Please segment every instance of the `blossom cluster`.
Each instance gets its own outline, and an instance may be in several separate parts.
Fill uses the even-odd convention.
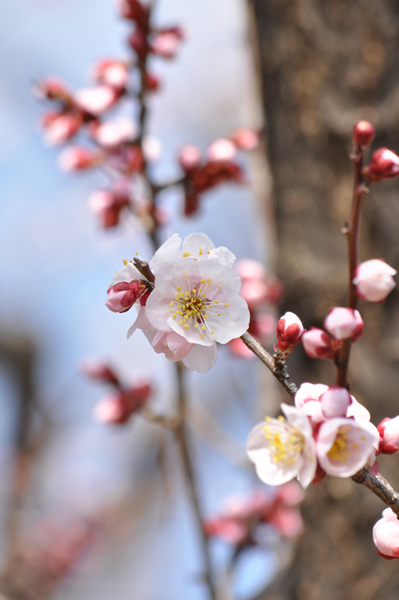
[[[279,485],[297,477],[304,489],[316,478],[316,482],[320,481],[326,474],[338,477],[351,477],[366,465],[378,471],[375,458],[380,448],[380,435],[376,427],[370,423],[370,414],[346,389],[335,386],[329,387],[322,384],[303,383],[295,396],[295,407],[282,404],[282,410],[286,418],[269,419],[255,426],[248,439],[248,455],[255,464],[258,475],[262,481],[271,485]]]
[[[82,372],[92,380],[110,386],[112,391],[104,396],[96,405],[93,412],[95,418],[101,422],[116,425],[126,424],[130,419],[132,415],[140,411],[147,402],[152,392],[151,384],[146,380],[142,379],[129,386],[124,385],[113,369],[106,363],[100,360],[91,359],[85,361],[82,365]]]
[[[156,352],[165,354],[168,359],[174,362],[182,360],[187,368],[203,373],[207,371],[215,364],[217,357],[217,343],[225,344],[242,335],[248,328],[250,315],[246,302],[239,294],[241,283],[240,277],[233,269],[235,255],[225,247],[216,248],[206,234],[190,234],[183,242],[176,233],[158,249],[144,272],[142,268],[142,262],[137,259],[126,263],[113,278],[108,290],[107,307],[114,312],[126,312],[135,304],[138,313],[135,321],[128,331],[129,338],[136,329],[141,329]]]
[[[210,144],[205,160],[196,146],[186,144],[176,158],[182,174],[173,182],[148,185],[147,172],[149,165],[160,158],[161,146],[156,137],[146,134],[144,119],[151,96],[160,89],[160,79],[152,71],[152,59],[157,58],[170,60],[176,57],[186,33],[178,26],[159,28],[152,23],[151,7],[137,0],[118,0],[117,7],[119,14],[129,27],[127,40],[133,56],[123,58],[107,57],[96,62],[92,67],[90,77],[93,85],[74,91],[56,77],[48,77],[35,84],[34,93],[38,98],[50,101],[52,108],[44,113],[41,123],[46,143],[52,146],[69,144],[59,155],[58,164],[63,171],[84,171],[97,168],[109,177],[109,185],[90,194],[88,201],[89,208],[96,215],[101,226],[106,229],[117,226],[123,214],[129,212],[136,216],[147,231],[163,224],[167,218],[165,211],[154,205],[153,195],[172,185],[181,185],[184,197],[183,211],[186,216],[194,215],[200,207],[200,199],[203,193],[225,182],[245,183],[245,176],[237,160],[237,150],[251,150],[257,145],[259,136],[257,132],[244,128],[233,131],[225,138],[221,138]],[[126,103],[137,104],[135,120],[126,116]]]
[[[204,530],[207,536],[216,537],[234,546],[237,550],[260,544],[262,540],[262,528],[266,525],[277,531],[282,538],[289,539],[296,539],[303,532],[303,521],[298,506],[304,498],[304,494],[300,487],[294,481],[278,487],[274,495],[265,491],[255,490],[249,495],[244,497],[232,497],[227,500],[221,514],[204,520]]]

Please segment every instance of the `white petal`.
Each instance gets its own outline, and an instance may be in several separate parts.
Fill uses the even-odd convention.
[[[174,301],[177,293],[177,287],[181,287],[182,292],[190,291],[202,278],[198,267],[201,263],[182,258],[175,258],[177,259],[167,261],[161,264],[156,272],[155,288],[162,296],[170,301]]]
[[[159,292],[157,288],[155,288],[148,298],[145,309],[149,323],[157,330],[167,332],[172,330],[168,324],[168,320],[170,316],[170,302],[168,298],[164,298]]]
[[[177,233],[173,235],[159,248],[150,262],[150,267],[155,273],[160,266],[160,265],[166,261],[178,257],[180,254],[181,238]]]
[[[117,284],[117,283],[126,282],[130,282],[134,280],[139,280],[146,279],[136,268],[132,263],[129,262],[121,268],[116,274],[111,281],[109,288]]]
[[[215,363],[217,359],[217,346],[215,342],[213,345],[207,347],[196,345],[194,347],[189,353],[186,358],[183,359],[183,363],[188,369],[196,371],[200,373],[204,373],[208,371]]]
[[[250,459],[255,465],[257,474],[262,481],[270,485],[280,485],[295,478],[298,475],[302,461],[302,456],[298,452],[297,461],[289,461],[289,463],[274,462],[272,452],[269,448],[269,442],[266,438],[265,427],[271,428],[273,432],[286,436],[288,427],[287,423],[278,421],[275,419],[262,422],[256,425],[250,433],[247,442],[247,452]]]
[[[250,313],[246,302],[241,296],[235,295],[217,295],[218,304],[213,306],[206,312],[207,316],[207,324],[214,333],[211,338],[222,344],[227,343],[233,339],[240,337],[249,328]]]
[[[147,318],[145,308],[139,304],[137,304],[138,308],[138,314],[137,318],[133,324],[129,329],[127,333],[127,338],[128,340],[137,329],[141,329],[148,340],[151,343],[157,331],[150,323]]]
[[[308,438],[313,436],[312,428],[308,417],[301,411],[297,408],[293,406],[282,403],[281,408],[283,412],[290,424],[297,428],[304,436]]]
[[[302,455],[303,463],[298,475],[298,480],[300,483],[302,488],[306,489],[315,477],[317,467],[316,452],[316,448],[314,439],[312,437],[307,439],[304,450]]]
[[[182,248],[182,254],[189,253],[192,259],[202,260],[209,257],[208,252],[211,252],[215,247],[213,243],[206,234],[202,233],[192,233],[186,237],[183,243]]]
[[[229,250],[225,247],[220,247],[210,251],[208,258],[217,260],[219,263],[224,265],[230,268],[232,268],[236,260],[236,256]]]
[[[241,286],[241,280],[237,272],[230,268],[220,264],[216,259],[210,259],[209,260],[196,263],[200,274],[200,279],[210,280],[207,290],[207,295],[214,290],[218,289],[220,284],[220,293],[225,294],[238,294]]]
[[[203,331],[199,328],[198,329],[194,328],[193,323],[186,329],[184,326],[184,324],[170,316],[167,322],[168,326],[174,331],[185,338],[189,343],[197,344],[208,347],[213,345],[215,342],[210,338],[212,337],[207,330]],[[200,335],[204,334],[203,339]]]

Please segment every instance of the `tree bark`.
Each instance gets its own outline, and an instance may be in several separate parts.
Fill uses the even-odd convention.
[[[348,290],[348,267],[346,241],[340,230],[349,216],[353,183],[350,159],[352,126],[360,119],[367,119],[375,125],[377,133],[372,149],[385,145],[399,153],[399,9],[394,1],[350,0],[250,0],[249,4],[257,43],[258,68],[264,108],[269,159],[274,182],[274,201],[277,236],[276,262],[277,272],[285,287],[285,297],[281,311],[290,310],[298,314],[306,327],[321,326],[328,311],[334,305],[346,305]],[[371,528],[380,517],[384,506],[365,489],[349,480],[329,478],[308,490],[304,511],[306,531],[298,546],[295,560],[290,570],[262,597],[277,600],[335,600],[370,599],[389,600],[397,598],[399,587],[398,561],[386,561],[378,556],[372,541]],[[399,295],[394,291],[385,304],[360,303],[359,308],[365,322],[365,332],[354,348],[350,368],[351,391],[370,411],[375,425],[384,417],[399,414],[399,403],[396,391],[399,387]],[[381,257],[399,271],[399,182],[395,180],[372,186],[362,215],[359,261]],[[308,359],[300,348],[288,360],[289,372],[298,385],[305,381],[335,383],[335,374],[332,362]],[[381,471],[395,488],[399,488],[399,457],[381,458]]]

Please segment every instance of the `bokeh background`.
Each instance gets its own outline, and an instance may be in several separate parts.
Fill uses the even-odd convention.
[[[127,343],[126,332],[131,323],[131,314],[115,315],[104,308],[105,291],[114,272],[136,252],[149,259],[153,252],[144,232],[133,219],[126,218],[117,230],[102,231],[85,204],[90,191],[106,183],[101,174],[68,175],[56,169],[57,150],[45,147],[37,125],[41,108],[31,94],[32,83],[46,75],[57,75],[73,88],[85,87],[90,66],[98,57],[125,57],[127,26],[118,18],[112,0],[15,0],[2,5],[0,83],[0,167],[1,171],[0,270],[1,289],[0,328],[4,342],[0,372],[0,439],[2,532],[0,550],[5,563],[10,543],[10,512],[18,496],[13,457],[26,376],[34,404],[35,451],[18,518],[28,530],[52,515],[102,516],[106,529],[72,574],[56,590],[56,599],[104,599],[109,597],[171,600],[180,597],[202,600],[207,594],[198,579],[200,557],[191,512],[184,495],[176,450],[167,433],[137,417],[126,428],[112,428],[95,423],[91,411],[105,390],[82,377],[78,370],[83,358],[98,357],[110,361],[127,383],[147,376],[155,387],[150,409],[172,415],[174,405],[173,370],[164,357],[154,354],[140,331]],[[155,176],[164,181],[177,175],[176,154],[182,143],[194,143],[204,150],[216,138],[239,126],[261,127],[261,114],[255,91],[253,60],[248,40],[247,8],[242,0],[205,0],[196,3],[183,0],[158,0],[155,19],[162,25],[182,25],[188,34],[175,61],[154,60],[154,71],[163,80],[162,91],[151,100],[150,132],[157,137],[163,150],[160,159],[152,165]],[[257,406],[256,369],[253,361],[243,362],[223,347],[217,365],[206,375],[190,374],[189,385],[193,405],[204,406],[232,435],[229,461],[194,435],[197,474],[205,515],[219,510],[223,499],[232,493],[244,492],[255,484],[253,472],[238,465],[245,462],[244,443]],[[249,186],[226,185],[206,195],[201,214],[190,220],[182,219],[179,191],[164,193],[162,205],[171,217],[163,239],[177,231],[182,237],[193,231],[205,231],[217,246],[226,244],[239,258],[252,257],[267,262],[264,217],[251,187],[251,167],[248,162]],[[235,586],[237,598],[245,598],[264,586],[276,566],[272,551],[253,549],[238,564]],[[213,547],[217,564],[224,565],[229,549],[217,542]],[[27,359],[29,373],[9,367]]]

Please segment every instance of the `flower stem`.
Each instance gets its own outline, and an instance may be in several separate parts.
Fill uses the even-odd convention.
[[[356,309],[358,301],[358,297],[355,284],[353,282],[357,265],[357,253],[359,229],[361,212],[364,198],[368,191],[362,174],[363,162],[363,152],[359,150],[352,158],[354,169],[354,184],[352,205],[350,221],[344,228],[342,232],[347,236],[348,247],[349,271],[349,287],[348,308]],[[337,385],[349,389],[348,376],[348,371],[351,347],[351,337],[343,341],[341,351],[336,361],[337,373]]]
[[[204,580],[207,584],[210,600],[217,600],[216,590],[214,584],[212,570],[212,562],[209,545],[209,541],[203,528],[203,519],[192,463],[188,446],[188,439],[185,424],[186,398],[184,382],[184,364],[180,363],[176,363],[178,384],[178,407],[180,418],[175,430],[175,434],[178,445],[183,467],[187,491],[191,502],[198,532],[204,564]]]

